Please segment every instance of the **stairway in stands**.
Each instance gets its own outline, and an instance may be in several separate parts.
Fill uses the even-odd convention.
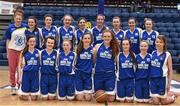
[[[0,18],[0,66],[7,66],[8,64],[7,58],[6,47],[6,42],[3,37],[4,37],[4,34],[7,28],[11,21],[12,17],[12,15],[1,15]]]

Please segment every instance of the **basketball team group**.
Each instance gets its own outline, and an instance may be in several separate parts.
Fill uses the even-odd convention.
[[[14,22],[10,24],[5,33],[4,38],[6,39],[7,55],[9,65],[10,79],[12,95],[18,94],[20,99],[25,100],[52,100],[57,99],[61,101],[66,100],[88,101],[92,101],[95,93],[99,90],[103,90],[107,96],[107,101],[111,102],[115,101],[131,103],[134,102],[149,103],[157,105],[162,104],[169,104],[174,102],[176,97],[175,93],[170,92],[170,87],[172,72],[172,60],[171,55],[167,50],[167,42],[165,36],[159,34],[157,31],[153,30],[153,20],[149,18],[145,18],[144,21],[145,29],[143,30],[135,26],[137,23],[135,18],[131,17],[128,20],[129,29],[124,32],[121,28],[121,22],[120,17],[116,16],[112,19],[112,24],[113,28],[109,29],[105,24],[105,16],[99,13],[96,18],[96,25],[90,29],[86,28],[87,21],[85,17],[79,17],[77,28],[72,25],[73,17],[67,13],[62,19],[63,25],[57,28],[57,27],[53,25],[53,16],[47,13],[44,17],[44,25],[42,28],[38,28],[38,20],[33,16],[29,16],[27,24],[23,22],[23,10],[17,9],[13,15]],[[15,87],[18,86],[18,91]]]

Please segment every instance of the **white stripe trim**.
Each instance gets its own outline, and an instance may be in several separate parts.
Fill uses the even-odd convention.
[[[132,97],[124,97],[128,100],[133,100],[134,99],[133,95]]]
[[[68,101],[69,100],[72,100],[76,97],[74,96],[67,96]]]
[[[65,100],[66,98],[67,97],[62,97],[58,96],[58,100]]]

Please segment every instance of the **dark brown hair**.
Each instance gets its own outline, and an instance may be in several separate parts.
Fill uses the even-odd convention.
[[[116,58],[119,52],[119,44],[116,38],[115,39],[115,34],[111,31],[106,29],[106,30],[103,31],[103,35],[102,35],[103,37],[104,33],[109,32],[111,35],[112,39],[110,43],[110,47],[112,50],[112,54],[114,57],[115,58]]]
[[[84,33],[81,40],[80,41],[77,47],[76,54],[77,52],[77,56],[79,56],[83,49],[83,41],[82,41],[85,35],[90,35],[91,39],[91,43],[89,44],[91,45],[93,41],[93,37],[91,33]]]
[[[51,17],[53,22],[53,15],[49,14],[45,14],[44,17],[44,21],[46,18],[47,17]]]
[[[37,30],[37,18],[34,16],[30,16],[29,15],[28,20],[31,19],[33,19],[36,24],[35,26],[35,30]]]
[[[24,49],[22,51],[22,58],[28,50],[29,46],[28,44],[27,44],[30,39],[33,38],[37,38],[35,36],[31,35],[27,37],[26,45]]]
[[[158,35],[156,39],[159,39],[164,42],[163,52],[166,52],[167,50],[167,41],[165,37],[166,36],[160,35],[159,36]]]
[[[132,45],[131,40],[127,39],[123,39],[122,43],[124,41],[128,41],[130,46],[129,49],[130,56],[134,65],[137,67],[137,61],[136,61],[134,53],[131,49]],[[123,49],[122,48],[122,50],[123,50]]]

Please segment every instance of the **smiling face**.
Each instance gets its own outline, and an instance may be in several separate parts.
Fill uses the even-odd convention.
[[[112,22],[113,28],[116,29],[120,29],[120,24],[121,26],[120,20],[118,18],[114,18]]]
[[[71,46],[70,41],[65,41],[67,40],[63,41],[63,48],[64,52],[69,52],[71,50]]]
[[[136,23],[134,19],[129,19],[128,24],[129,28],[132,30],[134,30],[136,25]]]
[[[102,38],[104,43],[106,44],[110,44],[110,43],[112,39],[112,34],[109,32],[104,32]]]
[[[82,39],[83,44],[86,45],[90,45],[92,40],[91,37],[91,35],[89,34],[85,34]]]
[[[129,52],[130,48],[130,42],[127,40],[123,40],[122,43],[122,48],[124,52]]]
[[[164,42],[163,40],[157,38],[155,42],[156,48],[156,49],[163,50],[164,48],[165,43]]]
[[[52,39],[48,38],[46,42],[46,47],[48,50],[52,50],[54,46],[55,41]]]
[[[103,17],[105,16],[100,15],[98,17],[97,15],[96,24],[97,26],[102,27],[103,27],[105,18]]]
[[[140,43],[140,51],[144,53],[146,53],[148,49],[148,43],[143,41]]]
[[[45,17],[45,26],[51,26],[52,25],[52,21],[53,21],[52,17]]]
[[[29,47],[30,48],[35,48],[36,42],[36,38],[35,37],[31,37],[31,39],[30,37],[27,43],[27,44]]]
[[[22,16],[20,15],[15,15],[14,17],[14,21],[17,26],[21,26],[20,25],[22,21]]]
[[[87,20],[81,19],[78,23],[79,28],[83,30],[85,29],[86,21]]]
[[[72,17],[68,15],[66,15],[65,17],[64,15],[63,22],[65,27],[69,27],[71,25],[72,21]]]
[[[34,19],[28,19],[28,26],[30,29],[34,29],[36,25],[36,23]]]
[[[151,20],[147,20],[146,22],[145,20],[145,24],[146,30],[151,31],[153,27],[153,24]]]

